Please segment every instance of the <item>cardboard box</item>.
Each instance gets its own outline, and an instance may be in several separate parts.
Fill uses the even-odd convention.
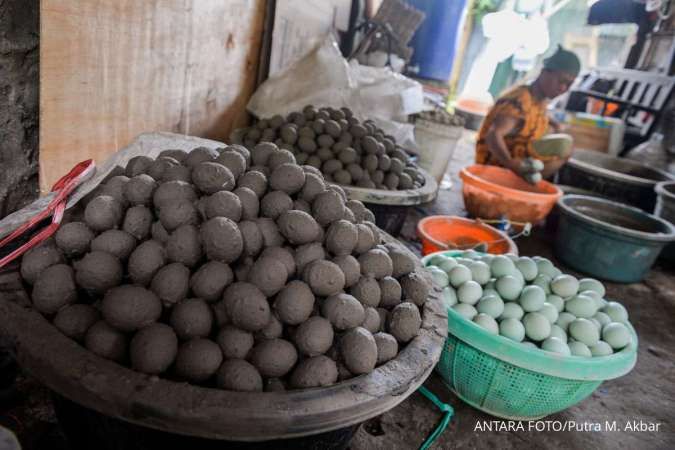
[[[567,121],[567,127],[564,132],[571,135],[574,140],[574,148],[598,151],[612,155],[618,155],[623,145],[623,136],[625,132],[625,123],[620,119],[584,113],[576,113],[570,115]]]

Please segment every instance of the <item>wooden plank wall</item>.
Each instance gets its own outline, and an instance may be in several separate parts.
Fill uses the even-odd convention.
[[[41,23],[40,66],[40,186],[43,193],[77,162],[92,157],[101,163],[112,152],[130,143],[137,134],[147,131],[170,131],[224,140],[232,128],[246,122],[245,105],[254,89],[265,14],[265,0],[42,0],[40,5]]]

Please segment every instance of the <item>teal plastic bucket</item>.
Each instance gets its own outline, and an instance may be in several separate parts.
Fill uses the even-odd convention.
[[[578,271],[606,280],[624,283],[638,282],[644,278],[666,244],[675,241],[675,227],[666,221],[636,208],[600,198],[580,195],[567,195],[558,200],[558,207],[560,218],[555,245],[556,256],[566,264]]]

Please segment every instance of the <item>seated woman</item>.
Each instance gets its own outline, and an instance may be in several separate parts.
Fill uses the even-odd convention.
[[[509,169],[522,176],[522,160],[529,157],[542,160],[545,164],[541,175],[545,178],[551,176],[565,163],[567,159],[556,157],[544,157],[537,154],[532,143],[545,135],[550,125],[554,132],[559,131],[559,125],[547,116],[547,101],[566,92],[580,71],[580,61],[575,54],[559,46],[556,52],[544,61],[543,69],[532,84],[517,86],[500,97],[485,117],[478,135],[476,150],[476,163],[498,165]]]

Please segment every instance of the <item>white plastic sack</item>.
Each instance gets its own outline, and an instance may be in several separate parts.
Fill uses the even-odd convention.
[[[248,103],[247,108],[256,117],[267,118],[278,114],[284,116],[293,111],[299,111],[306,105],[311,104],[315,106],[349,107],[359,120],[372,119],[387,133],[393,135],[399,144],[412,151],[416,151],[417,147],[414,142],[413,125],[406,123],[407,115],[416,113],[429,109],[424,103],[423,89],[419,83],[387,68],[364,66],[355,61],[349,63],[342,57],[334,37],[329,33],[322,43],[303,58],[275,76],[269,78],[258,88]]]

